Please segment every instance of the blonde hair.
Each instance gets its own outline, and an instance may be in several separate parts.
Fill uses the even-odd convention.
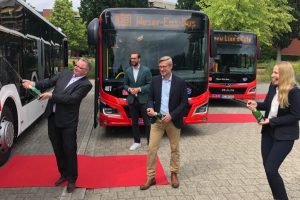
[[[279,73],[278,92],[278,98],[279,104],[281,108],[287,108],[289,105],[288,95],[290,90],[296,85],[298,85],[296,81],[295,76],[294,70],[292,64],[289,62],[283,61],[278,63],[274,66],[277,66],[278,68]]]

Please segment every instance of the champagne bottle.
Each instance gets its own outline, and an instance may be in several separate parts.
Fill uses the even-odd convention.
[[[255,109],[252,111],[253,116],[256,118],[257,122],[260,122],[264,120],[264,116],[263,115],[259,110]]]
[[[161,120],[163,117],[161,113],[157,113],[155,117],[157,117],[155,118]]]
[[[35,97],[40,97],[41,93],[37,88],[31,85],[30,84],[29,89],[30,93]]]

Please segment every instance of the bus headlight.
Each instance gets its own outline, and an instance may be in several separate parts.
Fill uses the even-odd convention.
[[[120,113],[118,109],[111,107],[108,105],[102,102],[101,101],[100,108],[101,112],[105,115],[110,116],[120,116]]]
[[[205,104],[197,107],[196,108],[193,114],[193,115],[200,114],[202,114],[207,113],[208,107],[208,103]]]
[[[254,87],[250,89],[248,93],[255,93],[256,91],[256,87]]]
[[[118,110],[110,107],[106,107],[108,108],[103,108],[103,114],[108,115],[120,116],[120,114]]]

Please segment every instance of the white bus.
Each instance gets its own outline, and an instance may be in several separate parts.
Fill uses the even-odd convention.
[[[30,93],[22,87],[21,77],[24,79],[35,80],[33,81],[49,78],[62,69],[67,66],[67,43],[66,36],[60,30],[50,23],[37,12],[22,0],[7,0],[5,1],[0,1],[0,94],[0,165],[3,165],[8,159],[15,139],[38,118],[42,115],[45,109],[47,101],[39,101]]]

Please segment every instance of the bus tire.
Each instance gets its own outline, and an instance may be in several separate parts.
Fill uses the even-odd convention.
[[[13,114],[11,110],[8,106],[4,106],[1,117],[0,122],[0,166],[1,166],[6,163],[10,156],[13,144],[15,132],[14,129],[14,121]]]

